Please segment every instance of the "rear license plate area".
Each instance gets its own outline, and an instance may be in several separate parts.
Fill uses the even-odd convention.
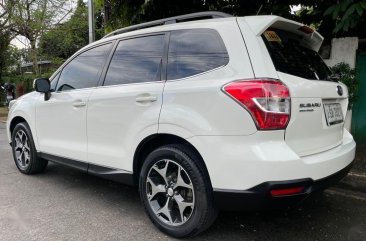
[[[327,123],[328,126],[336,124],[344,122],[343,121],[343,115],[341,105],[340,103],[330,103],[328,104],[323,104],[325,115]]]

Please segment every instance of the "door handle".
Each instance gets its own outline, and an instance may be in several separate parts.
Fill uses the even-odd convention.
[[[72,104],[74,107],[85,107],[86,106],[86,102],[82,101],[77,101]]]
[[[157,97],[155,96],[150,95],[148,96],[144,96],[136,97],[136,102],[142,103],[147,102],[153,102],[157,101]]]

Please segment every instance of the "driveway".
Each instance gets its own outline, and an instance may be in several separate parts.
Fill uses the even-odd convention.
[[[158,231],[148,219],[139,200],[138,192],[133,188],[88,175],[81,172],[53,164],[50,164],[44,174],[29,176],[18,173],[12,158],[11,151],[6,138],[5,125],[0,122],[0,241],[27,241],[31,240],[44,241],[68,240],[72,241],[85,240],[171,240],[171,238]],[[255,213],[224,212],[220,214],[217,220],[209,230],[195,238],[194,240],[276,240],[280,241],[291,240],[343,240],[366,240],[366,199],[364,194],[350,193],[344,192],[339,188],[335,188],[311,197],[298,206],[287,210],[266,211]]]

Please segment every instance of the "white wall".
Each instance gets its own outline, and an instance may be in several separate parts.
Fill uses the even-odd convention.
[[[324,59],[325,63],[329,66],[333,66],[338,63],[343,62],[347,63],[353,68],[355,67],[356,59],[356,51],[358,47],[358,38],[356,37],[347,37],[345,38],[333,38],[332,41],[331,48],[330,59]]]

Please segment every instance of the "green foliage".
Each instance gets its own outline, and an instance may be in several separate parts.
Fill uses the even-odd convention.
[[[336,22],[335,28],[333,30],[334,33],[342,32],[346,32],[357,27],[360,23],[365,21],[364,11],[366,10],[366,0],[342,0],[334,4],[327,8],[324,13],[324,16],[331,16]]]
[[[0,31],[0,84],[2,81],[2,76],[4,72],[6,72],[7,67],[9,66],[7,62],[7,52],[9,47],[10,41],[10,36],[8,32],[3,30],[4,31]]]
[[[69,0],[14,0],[13,4],[11,16],[9,18],[9,25],[11,26],[10,30],[17,35],[21,35],[28,39],[30,46],[30,57],[32,61],[33,65],[33,71],[38,74],[38,54],[37,43],[38,39],[42,36],[44,32],[48,29],[61,17],[61,19],[67,16],[70,13],[64,8],[68,1]]]
[[[18,66],[20,65],[20,61],[21,57],[20,50],[10,44],[10,33],[7,31],[3,31],[1,32],[0,33],[0,84],[4,82],[4,75],[8,74],[10,72]]]
[[[88,9],[86,3],[81,0],[78,0],[76,8],[69,20],[55,26],[44,34],[40,39],[39,46],[41,53],[44,57],[51,60],[52,58],[67,59],[78,50],[85,46],[89,43],[88,34]],[[102,34],[97,29],[96,34],[96,39],[101,38]],[[100,24],[98,20],[96,24]]]
[[[53,70],[46,73],[38,74],[38,75],[33,73],[31,74],[9,74],[3,77],[4,82],[7,82],[14,83],[16,86],[21,85],[24,87],[25,93],[32,91],[33,91],[33,83],[34,79],[39,78],[49,78],[53,74],[54,70]]]
[[[7,57],[6,60],[7,67],[7,71],[13,71],[13,68],[18,68],[21,64],[21,57],[22,51],[16,47],[12,45],[9,45],[7,51],[5,52]]]
[[[46,58],[51,58],[55,57],[65,59],[69,57],[78,50],[88,44],[88,24],[87,7],[85,3],[79,0],[75,11],[69,20],[61,24],[56,25],[55,27],[45,33],[40,39],[39,47],[42,55],[46,56]]]
[[[136,19],[141,22],[146,21],[167,17],[201,11],[209,11],[209,10],[226,12],[235,16],[257,15],[272,14],[280,15],[287,18],[293,18],[297,17],[291,14],[291,5],[298,5],[298,4],[307,1],[285,0],[249,0],[245,1],[231,0],[177,0],[173,1],[165,0],[149,0],[151,1],[146,1],[140,6],[138,15]]]
[[[334,20],[330,17],[324,17],[323,14],[326,9],[336,2],[336,0],[327,1],[321,0],[316,1],[312,0],[248,0],[244,1],[238,0],[147,0],[128,0],[124,1],[114,0],[96,0],[99,11],[103,11],[105,32],[107,33],[116,29],[144,22],[173,16],[201,11],[222,11],[237,16],[260,15],[277,15],[307,24],[318,28],[325,37],[331,36],[334,25]],[[297,6],[301,4],[301,10],[294,14],[291,10],[291,6]]]
[[[139,12],[135,19],[136,22],[140,22],[149,21],[157,19],[189,13],[197,12],[202,11],[209,10],[209,3],[205,4],[205,0],[177,0],[173,1],[165,0],[151,0],[144,3],[140,5]]]
[[[332,67],[331,68],[331,69],[334,74],[338,74],[340,77],[339,81],[343,83],[348,87],[349,97],[349,109],[351,109],[353,105],[357,100],[359,81],[357,77],[357,70],[350,67],[348,63],[341,62]]]
[[[98,8],[103,12],[104,18],[104,29],[106,33],[107,33],[119,28],[128,26],[132,24],[139,23],[138,17],[141,11],[142,6],[146,0],[128,0],[124,1],[114,0],[96,0],[97,11],[98,13]]]

